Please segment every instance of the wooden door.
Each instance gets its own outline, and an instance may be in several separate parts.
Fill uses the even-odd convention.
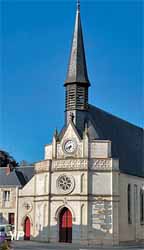
[[[24,240],[30,240],[30,219],[27,217],[26,217],[24,225]]]
[[[60,214],[59,223],[59,240],[60,242],[64,242],[71,243],[72,241],[72,216],[70,210],[67,208],[63,208]]]

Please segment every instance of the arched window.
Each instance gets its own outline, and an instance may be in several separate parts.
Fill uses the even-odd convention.
[[[140,192],[140,223],[143,224],[144,224],[144,191],[141,187]]]
[[[85,191],[84,190],[84,172],[81,176],[81,192]]]
[[[48,177],[49,176],[45,175],[44,188],[44,192],[47,193],[48,191]]]
[[[45,226],[47,222],[47,218],[46,220],[47,217],[46,212],[46,205],[44,205],[43,210],[43,226]]]
[[[82,204],[81,209],[81,227],[84,223],[85,218],[83,217],[85,217],[84,210],[84,204]]]
[[[131,224],[132,223],[131,212],[131,186],[132,185],[128,184],[127,193],[127,202],[128,216],[128,224]]]

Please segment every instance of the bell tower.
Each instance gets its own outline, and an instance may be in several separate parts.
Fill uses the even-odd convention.
[[[65,116],[66,126],[71,118],[71,121],[72,119],[74,123],[78,130],[79,129],[84,129],[84,122],[88,108],[88,89],[90,85],[88,77],[87,70],[85,55],[84,45],[83,38],[81,21],[80,12],[80,3],[81,2],[77,1],[77,7],[76,14],[74,31],[70,56],[68,68],[67,73],[67,75],[64,86],[65,86]]]

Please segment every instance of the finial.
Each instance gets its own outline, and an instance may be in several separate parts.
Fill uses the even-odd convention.
[[[83,136],[87,135],[88,137],[88,123],[86,122],[85,121],[84,128]]]
[[[73,112],[70,112],[70,121],[74,122],[72,121],[74,121],[74,116]]]
[[[80,11],[80,0],[77,0],[77,9],[79,13]]]
[[[57,139],[58,135],[57,127],[54,132],[55,139],[56,137]]]

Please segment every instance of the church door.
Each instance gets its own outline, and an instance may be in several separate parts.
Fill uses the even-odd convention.
[[[72,241],[72,215],[69,209],[65,207],[64,207],[60,213],[59,222],[59,241],[62,242],[71,243]]]
[[[27,217],[26,217],[24,225],[24,240],[30,240],[30,219]]]

